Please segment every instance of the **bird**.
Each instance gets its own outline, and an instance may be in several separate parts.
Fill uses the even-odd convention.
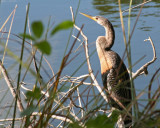
[[[84,13],[80,13],[83,15],[95,21],[105,29],[105,36],[99,36],[96,41],[96,47],[98,55],[100,61],[101,71],[102,80],[104,88],[110,93],[107,95],[109,102],[110,106],[119,110],[121,111],[124,109],[111,97],[114,97],[120,101],[124,107],[129,107],[127,106],[131,103],[132,97],[131,92],[131,88],[130,77],[126,67],[120,56],[115,51],[111,50],[111,49],[114,44],[115,36],[115,32],[112,24],[108,19],[101,16],[92,16]],[[124,120],[124,124],[126,128],[127,127],[131,126],[132,120],[132,118],[128,115],[127,115]],[[132,114],[132,110],[129,110],[130,114]]]

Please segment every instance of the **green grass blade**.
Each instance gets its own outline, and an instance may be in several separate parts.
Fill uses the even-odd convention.
[[[20,62],[19,67],[18,73],[17,86],[16,91],[17,91],[15,100],[14,111],[13,115],[12,128],[14,128],[15,119],[16,115],[17,101],[18,95],[19,85],[20,81],[21,73],[22,64]],[[27,23],[28,16],[30,3],[28,3],[28,6],[26,16],[25,24],[24,31],[24,35],[25,35],[26,33]],[[25,40],[25,36],[23,38],[23,40],[21,50],[20,60],[22,61],[23,57],[24,46]]]

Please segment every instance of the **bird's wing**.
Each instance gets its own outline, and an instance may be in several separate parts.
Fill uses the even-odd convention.
[[[128,99],[129,100],[133,99],[131,97],[131,86],[129,74],[126,67],[122,61],[122,64],[118,65],[120,66],[118,73],[118,77],[117,80],[118,78],[118,83],[116,84],[120,87],[119,91],[121,91],[118,93],[122,92],[124,93],[121,93],[122,98],[125,98],[127,100]]]
[[[117,69],[111,68],[113,69],[108,70],[105,74],[102,74],[102,78],[104,87],[109,91],[109,95],[113,95],[112,96],[112,97],[116,97],[116,99],[117,99],[125,106],[126,106],[130,103],[131,99],[131,95],[130,84],[128,71],[127,73],[124,66],[126,65],[124,65],[119,69],[122,70],[118,72]],[[111,96],[110,97],[110,101],[112,106],[116,108],[121,109],[119,105],[111,98]]]

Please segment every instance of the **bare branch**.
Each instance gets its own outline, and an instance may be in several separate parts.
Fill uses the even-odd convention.
[[[80,96],[79,89],[77,87],[77,92],[79,104],[80,108],[82,108],[81,97]],[[81,111],[82,119],[84,115],[84,113],[83,108]]]
[[[18,7],[16,3],[16,5],[14,9],[10,14],[0,29],[1,32],[2,30],[6,24],[9,20],[13,13],[15,13],[16,8]]]
[[[11,20],[10,28],[9,28],[8,36],[6,41],[6,44],[5,44],[5,49],[4,49],[3,58],[2,58],[2,65],[4,61],[4,59],[6,54],[6,50],[8,45],[8,42],[10,37],[11,29],[12,29],[13,21],[14,20],[15,12],[16,12],[17,5],[15,5],[15,9],[13,10],[13,16],[12,16],[12,20]],[[2,28],[0,29],[0,32],[2,30],[4,26],[2,26]],[[9,19],[7,19],[7,22]],[[5,24],[6,22],[4,23],[5,26]],[[12,13],[11,14],[12,14]],[[9,18],[9,17],[8,17]]]
[[[6,70],[1,61],[0,59],[0,71],[1,71],[8,86],[14,98],[16,97],[16,91],[12,83],[11,77],[10,79],[9,76]],[[18,94],[17,103],[17,105],[20,111],[22,112],[23,110],[24,109],[20,98]]]
[[[148,66],[155,62],[156,58],[157,60],[155,47],[151,38],[150,36],[148,39],[144,40],[145,41],[150,41],[151,45],[152,45],[153,53],[153,59],[145,64],[134,73],[132,74],[134,75],[132,75],[134,79],[138,76],[144,74],[148,74],[147,67],[148,69]]]
[[[30,89],[27,88],[27,86],[26,88],[22,82],[21,84],[21,88],[22,88],[26,91],[34,91]],[[46,97],[48,98],[49,96],[48,92],[46,92],[41,90],[41,94],[42,94]]]
[[[81,81],[80,79],[82,79],[91,75],[87,74],[86,75],[82,75],[78,77],[65,76],[59,80],[61,81],[59,82],[66,82],[77,83],[81,83]],[[90,85],[97,86],[93,83],[85,82],[82,82],[83,85]]]
[[[133,9],[145,4],[151,2],[153,0],[149,0],[147,1],[142,3],[137,5],[138,6],[135,6],[131,8],[127,9],[123,11],[122,12],[122,13],[127,12],[131,9]]]
[[[71,120],[68,118],[62,115],[52,115],[51,118],[61,120],[66,122],[73,123],[72,120]],[[7,118],[9,119],[0,119],[0,122],[8,121],[12,121],[14,119],[11,118]],[[33,111],[32,116],[38,116],[42,114],[43,113],[34,112]],[[22,118],[15,118],[15,121],[23,120],[23,116]],[[46,116],[46,115],[45,114],[45,116]]]

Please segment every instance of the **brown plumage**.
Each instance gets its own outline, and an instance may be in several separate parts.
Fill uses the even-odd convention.
[[[96,45],[97,51],[99,57],[101,68],[102,79],[104,87],[108,90],[109,94],[108,97],[111,107],[114,107],[120,110],[124,110],[111,98],[110,94],[111,95],[117,99],[126,107],[129,105],[132,99],[131,94],[131,87],[129,75],[128,73],[125,65],[118,54],[110,49],[112,48],[112,47],[114,43],[115,35],[114,29],[110,21],[107,19],[103,17],[99,16],[92,17],[92,16],[81,13],[83,15],[95,21],[99,24],[104,27],[106,32],[105,36],[99,36],[96,41]],[[130,126],[132,121],[131,119],[128,115],[124,120],[124,123],[127,128],[129,124]]]

